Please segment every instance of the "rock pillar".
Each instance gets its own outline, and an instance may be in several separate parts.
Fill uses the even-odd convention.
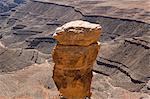
[[[79,20],[77,21],[73,21],[66,24],[61,27],[57,28],[55,33],[53,36],[58,42],[58,43],[54,49],[53,54],[53,59],[55,64],[53,74],[53,79],[58,89],[62,95],[65,99],[85,99],[85,97],[90,97],[91,95],[90,89],[92,77],[92,73],[93,63],[95,60],[97,56],[99,49],[100,46],[98,42],[97,42],[99,39],[101,30],[101,26],[97,24],[94,24],[87,22]]]

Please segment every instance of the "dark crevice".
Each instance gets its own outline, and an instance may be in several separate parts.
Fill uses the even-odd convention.
[[[0,34],[0,38],[1,40],[3,36],[1,35],[3,34]],[[0,27],[0,29],[1,29],[1,28]]]
[[[32,57],[31,56],[31,61],[34,59],[35,55],[36,52],[34,50]]]
[[[37,63],[38,57],[38,52],[36,52],[36,57],[34,62]]]
[[[132,39],[137,40],[138,40],[145,43],[150,43],[148,41],[140,39],[134,38]]]
[[[85,15],[83,16],[87,18],[90,17],[97,17],[97,18],[101,17],[106,18],[113,19],[117,20],[116,19],[124,21],[133,22],[141,23],[145,24],[150,25],[150,24],[142,21],[131,19],[120,18],[107,16],[99,15]]]
[[[41,42],[54,43],[56,43],[56,40],[51,37],[38,37],[34,38],[31,38],[25,41],[28,43],[29,43],[27,48],[25,49],[33,49],[37,47]]]
[[[131,44],[135,44],[135,45],[144,47],[146,49],[150,49],[150,47],[147,45],[146,45],[139,43],[129,40],[125,40],[125,42],[127,42]]]
[[[108,61],[112,63],[116,63],[117,64],[125,67],[128,68],[128,66],[127,66],[122,63],[115,61],[111,60],[101,57],[98,58]]]
[[[0,53],[0,55],[2,55],[9,49],[4,50],[4,51]]]
[[[111,68],[115,68],[119,70],[119,71],[123,73],[127,76],[130,77],[131,81],[136,84],[138,84],[145,83],[145,82],[133,79],[129,73],[121,68],[117,66],[110,64],[99,61],[97,61],[97,64],[103,66],[105,66]]]
[[[19,54],[18,57],[22,55],[23,51],[23,49],[21,49]]]
[[[101,72],[97,70],[91,70],[94,72],[100,74],[107,76],[110,76],[108,74]]]

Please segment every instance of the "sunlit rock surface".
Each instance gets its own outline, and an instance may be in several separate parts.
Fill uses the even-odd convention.
[[[74,21],[69,23],[68,23],[57,29],[56,30],[56,34],[55,32],[54,37],[57,41],[58,39],[58,43],[54,49],[53,54],[54,64],[55,62],[53,77],[55,83],[62,96],[68,99],[83,99],[86,97],[90,97],[91,95],[90,89],[92,78],[92,73],[93,63],[95,60],[99,50],[99,45],[97,42],[100,35],[100,31],[101,29],[100,25],[96,24],[89,23],[84,21]]]
[[[61,27],[60,27],[56,29],[56,33],[53,35],[55,39],[57,39],[59,44],[66,45],[76,45],[87,46],[93,43],[95,43],[99,40],[101,28],[102,27],[98,24],[92,24],[88,22],[80,21],[82,20],[76,20],[78,21],[73,21],[66,24]]]

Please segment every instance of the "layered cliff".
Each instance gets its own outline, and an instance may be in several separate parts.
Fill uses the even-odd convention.
[[[111,6],[110,5],[110,0],[104,0],[100,2],[99,0],[91,1],[80,0],[78,1],[58,0],[55,1],[51,0],[43,1],[31,0],[16,7],[11,11],[9,15],[0,14],[0,69],[2,78],[8,73],[24,69],[26,67],[30,68],[35,63],[39,65],[47,60],[49,63],[51,60],[51,53],[53,46],[57,43],[53,38],[52,40],[52,35],[57,27],[62,25],[73,20],[78,20],[76,19],[85,20],[94,23],[98,23],[102,26],[103,30],[100,39],[102,45],[100,50],[101,52],[97,58],[93,71],[95,75],[92,84],[93,95],[94,99],[100,99],[97,97],[101,96],[104,99],[112,98],[117,99],[117,94],[115,97],[113,93],[117,90],[121,90],[121,93],[118,91],[118,94],[128,96],[138,96],[135,98],[148,97],[144,94],[150,94],[149,89],[149,83],[150,78],[149,69],[150,65],[149,60],[149,52],[150,44],[149,40],[150,32],[148,1],[142,1],[134,2],[129,0],[127,1],[123,0],[118,2],[114,0],[111,1],[115,3]],[[6,90],[5,92],[9,94],[12,90]],[[127,3],[131,3],[131,4],[122,6],[121,5]],[[13,93],[13,94],[17,96],[17,93]],[[6,83],[7,81],[10,79],[6,79]],[[4,82],[3,78],[1,81]],[[15,73],[12,75],[16,75]],[[47,77],[46,75],[43,77]],[[128,93],[127,95],[124,93]],[[27,86],[28,84],[24,85]]]

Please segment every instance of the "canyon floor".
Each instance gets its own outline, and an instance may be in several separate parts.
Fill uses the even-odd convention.
[[[54,64],[51,55],[53,47],[56,45],[56,41],[52,37],[53,32],[54,34],[56,28],[68,22],[75,20],[83,20],[102,25],[103,32],[99,40],[101,44],[100,52],[94,65],[93,72],[94,76],[92,82],[91,90],[93,94],[92,95],[92,99],[150,99],[150,0],[1,0],[0,3],[0,99],[53,99],[58,98],[59,93],[52,79],[52,73]]]

